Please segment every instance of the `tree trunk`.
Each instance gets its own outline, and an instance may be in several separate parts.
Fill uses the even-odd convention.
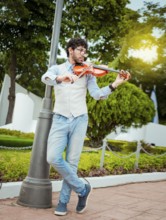
[[[15,87],[16,71],[16,55],[17,54],[13,53],[11,55],[11,61],[9,65],[9,73],[11,81],[10,87],[9,89],[9,93],[8,97],[9,103],[8,111],[6,120],[6,124],[12,123],[13,111],[14,111],[15,99]]]

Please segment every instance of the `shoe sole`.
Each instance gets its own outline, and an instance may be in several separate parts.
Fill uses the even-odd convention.
[[[63,216],[67,214],[67,212],[62,212],[54,211],[54,214],[59,216]]]
[[[90,195],[92,191],[92,188],[91,188],[87,198],[85,208],[80,211],[76,211],[78,210],[75,211],[79,214],[82,214],[86,209],[88,204],[88,200]]]

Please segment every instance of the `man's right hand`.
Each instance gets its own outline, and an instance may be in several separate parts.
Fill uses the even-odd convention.
[[[61,82],[70,83],[68,82],[73,83],[78,79],[78,76],[73,74],[63,74],[65,75],[60,75],[56,77],[56,80],[57,82]]]

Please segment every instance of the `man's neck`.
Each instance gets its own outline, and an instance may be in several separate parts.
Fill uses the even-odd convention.
[[[71,63],[73,66],[75,63],[75,61],[71,58],[69,56],[68,60],[70,64]]]

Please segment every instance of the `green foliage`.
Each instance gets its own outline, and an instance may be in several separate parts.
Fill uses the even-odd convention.
[[[13,130],[0,128],[0,135],[7,135],[19,137],[24,138],[28,138],[33,139],[34,137],[34,133],[33,132],[29,133],[22,132],[17,130]]]
[[[18,147],[31,146],[33,145],[33,139],[30,139],[17,137],[5,135],[0,135],[0,146],[11,147]]]
[[[143,90],[150,94],[155,84],[156,89],[158,104],[159,119],[164,119],[166,116],[166,88],[165,90],[166,72],[165,70],[166,66],[165,52],[166,38],[166,15],[165,17],[166,10],[165,6],[160,6],[160,3],[155,4],[152,2],[147,2],[143,4],[146,6],[139,11],[141,18],[141,22],[134,23],[131,19],[131,26],[134,26],[130,30],[125,36],[125,40],[121,41],[122,48],[120,52],[112,64],[115,67],[127,69],[132,73],[132,77],[131,82],[137,85],[141,85]],[[129,57],[129,51],[132,49],[136,50],[146,48],[151,48],[151,46],[157,46],[157,59],[149,63],[145,61],[147,57],[142,53],[142,59],[133,57]]]
[[[0,146],[11,147],[18,147],[31,146],[33,145],[34,133],[26,133],[16,130],[4,129],[0,129]]]
[[[107,152],[107,156],[106,154],[105,159],[104,168],[109,171],[109,173],[116,175],[119,174],[117,175],[121,174],[132,173],[134,170],[135,156],[130,157],[130,158],[125,159],[123,158],[119,158],[122,157],[127,154],[118,153],[119,157],[118,157],[114,155],[110,152]]]
[[[108,145],[111,149],[112,150],[116,152],[122,152],[124,153],[135,152],[137,148],[137,142],[131,142],[119,140],[109,140],[107,141]]]
[[[139,162],[139,169],[137,170],[134,169],[135,160],[135,156],[130,157],[126,159],[122,157],[127,156],[127,153],[117,153],[119,156],[115,156],[112,152],[108,151],[105,152],[105,157],[104,168],[100,170],[100,165],[101,151],[93,152],[83,152],[81,155],[78,171],[79,176],[87,177],[88,176],[97,176],[127,174],[132,173],[143,172],[166,171],[166,155],[159,157],[150,156],[143,154],[141,154]],[[20,150],[18,151],[0,150],[0,180],[4,182],[21,181],[27,176],[28,171],[30,164],[31,151],[28,150],[24,151]],[[61,179],[61,176],[50,166],[50,179]]]
[[[78,168],[79,169],[83,171],[89,172],[92,169],[97,168],[98,170],[99,166],[99,154],[97,153],[89,153],[83,152],[81,156],[80,162]]]
[[[140,127],[147,124],[149,122],[151,122],[155,112],[153,102],[149,99],[148,95],[143,92],[140,88],[138,88],[134,85],[128,82],[118,87],[118,89],[113,92],[106,100],[101,100],[97,101],[89,96],[87,101],[88,105],[89,120],[89,124],[87,136],[89,137],[91,142],[91,146],[101,146],[103,139],[111,132],[116,129],[117,126],[121,126],[130,127],[132,124],[136,127]],[[105,85],[108,85],[108,75],[98,80],[101,88]]]
[[[166,156],[158,157],[149,156],[145,154],[143,155],[142,153],[141,156],[139,160],[139,166],[140,170],[142,169],[146,172],[156,172],[158,170],[164,170],[166,167]]]
[[[21,181],[26,177],[30,163],[30,158],[31,152],[29,151],[14,151],[0,150],[0,179],[5,182],[12,181]]]
[[[150,145],[146,143],[145,144],[142,140],[141,146],[142,144],[143,149],[145,149],[145,151],[151,154],[155,155],[156,154],[162,154],[166,153],[166,148],[165,147],[157,146]],[[145,152],[142,150],[140,151],[143,153]]]
[[[7,116],[6,120],[6,124],[12,123],[12,118],[15,102],[15,83],[16,81],[28,90],[40,96],[44,96],[44,85],[41,81],[41,75],[45,72],[47,68],[48,58],[48,53],[50,46],[51,32],[54,13],[54,7],[53,1],[44,1],[42,2],[38,0],[24,1],[17,0],[13,1],[7,0],[0,3],[0,8],[1,12],[0,19],[0,27],[1,31],[0,36],[0,50],[3,54],[3,59],[0,59],[1,64],[2,68],[2,78],[6,74],[10,75],[11,81],[9,92],[9,103]]]
[[[3,53],[3,60],[0,60],[3,70],[2,74],[8,73],[14,83],[17,75],[21,76],[18,81],[24,88],[25,86],[28,90],[40,96],[44,95],[44,86],[39,79],[40,79],[42,74],[46,71],[48,59],[48,53],[50,46],[51,32],[53,20],[55,6],[53,1],[46,1],[42,2],[37,0],[27,1],[23,1],[17,0],[13,1],[7,0],[0,3],[1,16],[0,17],[0,27],[1,31],[0,38],[0,49]],[[12,58],[15,57],[15,63]]]
[[[63,36],[60,40],[63,47],[66,48],[66,40],[74,36],[76,37],[81,36],[87,39],[90,43],[89,52],[90,58],[96,59],[106,63],[115,58],[120,50],[120,44],[121,40],[124,36],[129,30],[130,26],[130,19],[132,18],[133,21],[137,22],[138,16],[138,12],[132,12],[124,6],[130,1],[126,0],[121,0],[117,1],[113,0],[107,0],[103,1],[99,0],[94,1],[92,0],[89,1],[81,0],[70,1],[66,0],[65,3],[65,10],[63,11],[62,24],[62,28]]]
[[[142,84],[144,90],[151,90],[155,83],[157,86],[157,95],[159,103],[159,115],[164,118],[166,114],[165,94],[165,54],[165,13],[165,7],[159,7],[159,4],[149,3],[143,4],[147,7],[140,12],[133,11],[125,7],[129,0],[121,0],[117,1],[113,0],[101,1],[102,0],[92,1],[76,0],[74,1],[64,1],[64,8],[62,16],[60,43],[64,49],[66,46],[66,42],[70,38],[76,36],[85,37],[89,43],[89,57],[92,61],[94,59],[106,64],[113,61],[114,67],[116,67],[130,70],[132,74],[131,82],[137,85]],[[7,73],[11,76],[11,71],[9,71],[13,65],[11,57],[15,54],[16,58],[15,74],[12,80],[15,80],[16,75],[20,75],[19,83],[30,91],[40,96],[44,96],[44,86],[40,81],[40,77],[46,70],[48,62],[48,55],[47,51],[49,51],[52,31],[52,26],[54,13],[55,1],[46,1],[42,2],[38,0],[24,1],[17,0],[13,1],[7,0],[0,3],[1,14],[0,19],[0,26],[1,30],[0,39],[0,47],[1,51],[0,66],[1,73],[0,78],[0,87],[1,87],[4,74]],[[128,54],[129,49],[139,49],[143,44],[145,47],[145,40],[148,45],[156,44],[158,47],[158,60],[149,67],[149,64],[147,65],[139,59],[129,59]],[[152,34],[153,30],[157,29],[164,34],[156,39]],[[142,18],[140,23],[138,18]]]

